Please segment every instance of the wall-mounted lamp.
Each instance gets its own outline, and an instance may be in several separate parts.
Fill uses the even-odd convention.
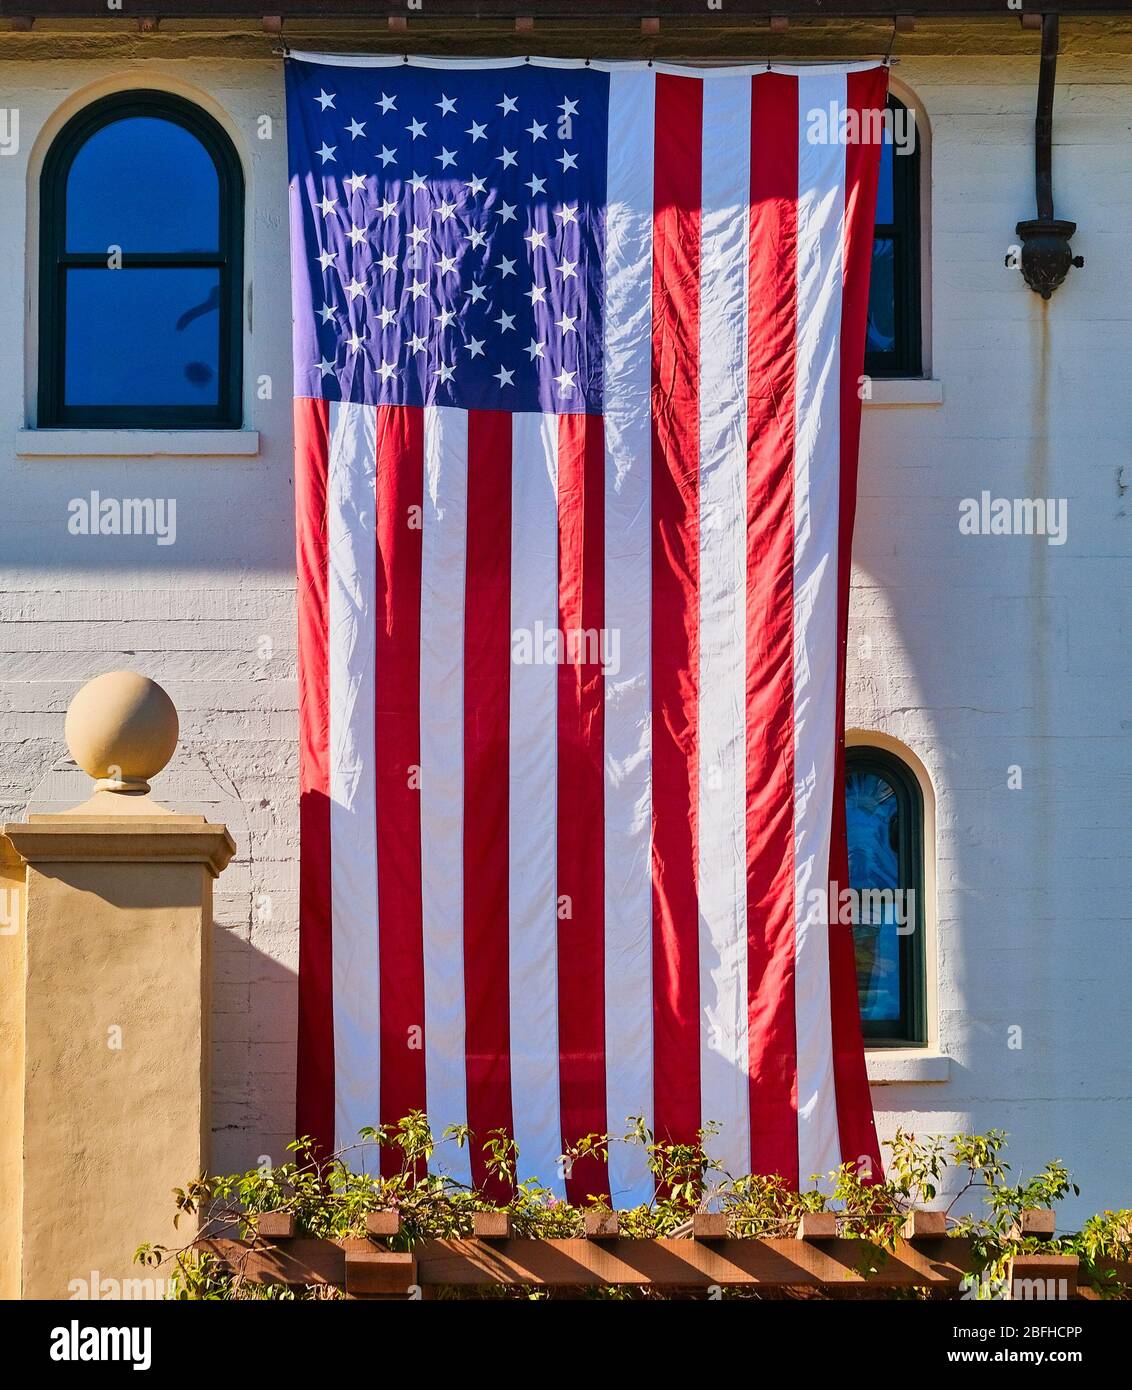
[[[1042,46],[1035,131],[1035,171],[1037,218],[1017,223],[1016,233],[1021,240],[1021,271],[1028,286],[1047,300],[1062,283],[1071,267],[1082,268],[1085,258],[1073,255],[1069,242],[1077,228],[1074,222],[1055,218],[1052,184],[1052,118],[1059,37],[1058,15],[1045,13],[1042,17]]]

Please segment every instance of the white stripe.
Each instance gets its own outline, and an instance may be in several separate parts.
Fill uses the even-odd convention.
[[[845,148],[840,142],[810,143],[807,138],[808,112],[846,103],[844,75],[799,79],[799,157],[797,335],[795,449],[794,646],[795,813],[795,1004],[798,1059],[799,1176],[802,1181],[838,1166],[840,1155],[832,1049],[828,927],[824,914],[809,913],[809,893],[828,893],[836,724],[837,609],[840,439],[839,348],[842,291]]]
[[[422,532],[421,640],[420,676],[422,905],[427,1113],[437,1140],[448,1125],[467,1122],[463,948],[464,653],[467,502],[467,413],[452,408],[424,407],[424,502]],[[469,1151],[449,1142],[440,1147],[436,1167],[467,1183],[470,1179]]]
[[[617,72],[610,78],[604,379],[605,405],[605,625],[620,644],[618,669],[605,674],[605,1038],[608,1130],[623,1134],[627,1116],[642,1115],[651,1128],[654,1090],[653,1057],[651,834],[651,381],[654,74],[648,71]],[[654,1185],[639,1145],[614,1144],[609,1155],[609,1178],[615,1206],[628,1206],[651,1200]]]
[[[749,235],[751,84],[704,82],[700,324],[699,747],[699,931],[701,1034],[701,1120],[725,1126],[708,1149],[735,1176],[750,1168],[748,1056],[746,865],[746,754],[747,310]]]
[[[557,664],[541,659],[544,649],[540,634],[556,632],[558,621],[558,528],[557,511],[558,417],[522,412],[512,417],[511,634],[509,761],[509,979],[512,1104],[520,1178],[536,1176],[562,1196],[566,1195],[559,1162],[562,1152],[559,1077],[556,880],[557,876]]]
[[[332,403],[329,408],[328,491],[329,771],[331,858],[332,961],[336,1147],[356,1144],[359,1129],[379,1123],[380,1029],[378,951],[374,718],[374,602],[376,575],[376,418],[373,406]]]

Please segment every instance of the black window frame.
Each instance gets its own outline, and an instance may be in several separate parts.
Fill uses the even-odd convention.
[[[243,345],[242,322],[244,211],[244,179],[240,162],[226,133],[208,113],[187,100],[160,90],[132,89],[97,100],[79,111],[60,132],[47,153],[40,179],[39,372],[37,428],[153,428],[168,429],[241,428],[243,417]],[[219,270],[220,320],[217,403],[213,405],[95,405],[69,406],[65,404],[67,270],[78,266],[106,267],[106,254],[68,252],[66,245],[67,183],[72,163],[87,141],[105,126],[135,115],[161,119],[181,126],[200,142],[216,166],[219,194],[219,235],[216,253],[122,252],[121,267],[209,268]]]
[[[864,369],[867,375],[881,379],[921,377],[923,372],[922,327],[921,232],[921,145],[918,130],[913,150],[905,155],[893,151],[893,205],[891,222],[874,224],[874,240],[891,240],[893,248],[894,347],[886,352],[866,350]],[[910,110],[897,98],[890,94],[887,105],[891,112]]]
[[[927,1047],[926,966],[924,894],[924,799],[919,781],[912,769],[894,753],[875,745],[861,744],[845,748],[846,790],[850,776],[863,773],[882,777],[892,788],[897,799],[899,888],[914,893],[914,931],[899,937],[900,1015],[897,1021],[861,1019],[865,1045],[872,1047]]]

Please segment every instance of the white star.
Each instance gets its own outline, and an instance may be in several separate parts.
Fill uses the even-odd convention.
[[[427,284],[424,282],[415,282],[405,287],[414,300],[418,299],[423,295],[427,293]]]
[[[501,257],[498,267],[500,271],[502,278],[506,278],[511,275],[515,274],[515,261],[505,257]]]
[[[514,330],[514,316],[501,311],[501,315],[493,321],[500,325],[501,333]]]
[[[499,372],[493,375],[495,380],[499,381],[500,387],[513,385],[514,372],[507,369],[501,366]]]
[[[471,246],[478,249],[486,243],[486,234],[481,230],[474,227],[470,227],[467,234],[467,238]]]
[[[365,181],[365,177],[359,173],[354,172],[344,182],[345,186],[351,189],[351,193],[358,193],[364,185]]]
[[[562,275],[564,279],[576,278],[576,268],[578,263],[575,261],[564,260],[557,268],[558,272]]]
[[[405,128],[411,135],[413,139],[419,138],[425,135],[426,129],[426,123],[420,122],[416,118],[412,118],[410,125]]]
[[[344,341],[351,352],[356,353],[360,350],[363,340],[360,334],[355,330],[352,335]]]
[[[396,363],[382,361],[378,368],[378,372],[383,381],[387,381],[395,374],[396,368]]]
[[[324,217],[328,215],[336,206],[336,200],[332,199],[326,194],[322,200],[318,205]]]
[[[438,259],[437,263],[440,275],[456,272],[457,262],[457,257],[441,255]]]
[[[569,152],[564,150],[562,154],[556,161],[561,164],[563,168],[563,172],[573,169],[577,167],[578,156]]]
[[[486,125],[477,123],[473,120],[471,126],[466,133],[472,137],[473,144],[479,140],[486,139]]]
[[[532,142],[536,142],[540,139],[545,139],[546,125],[533,120],[532,126],[527,128],[527,132],[532,136]]]
[[[424,176],[414,171],[413,175],[408,181],[413,190],[418,193],[424,190],[427,185],[427,181]]]
[[[443,168],[449,167],[455,163],[455,153],[450,151],[443,147],[441,151],[435,158],[441,162]]]
[[[564,334],[576,331],[575,326],[578,316],[569,316],[563,311],[562,317],[555,323]]]
[[[454,311],[446,307],[441,309],[437,316],[437,321],[442,331],[447,329],[456,316]]]
[[[324,112],[328,107],[333,108],[336,94],[328,94],[324,89],[320,89],[320,95],[314,99],[319,105]]]
[[[394,310],[387,306],[383,306],[378,315],[383,327],[387,327],[396,319],[396,314]]]
[[[477,175],[473,174],[471,180],[465,183],[465,187],[468,188],[470,196],[477,196],[485,191],[486,186],[483,180]]]
[[[355,139],[365,135],[365,124],[358,122],[355,117],[346,128],[352,139]]]
[[[574,379],[577,372],[567,372],[564,367],[559,376],[552,378],[559,386],[560,394],[564,395],[569,391],[573,391],[575,387]]]
[[[546,293],[546,288],[535,284],[525,294],[531,301],[532,309],[536,304],[545,303]]]
[[[391,252],[384,252],[381,257],[379,262],[381,273],[388,273],[396,269],[396,258]]]
[[[516,156],[516,152],[508,149],[504,147],[501,154],[497,156],[497,160],[501,161],[504,169],[514,166],[517,162]]]
[[[415,354],[425,351],[427,346],[427,339],[414,333],[410,339],[409,350]]]
[[[321,359],[318,366],[321,376],[324,377],[333,373],[335,366],[335,362],[325,359]]]
[[[436,210],[442,221],[447,221],[453,216],[456,210],[455,204],[451,204],[446,201],[443,201],[438,205]]]
[[[335,262],[337,254],[329,251],[323,251],[318,257],[321,269],[325,271]]]
[[[380,106],[383,114],[387,114],[392,110],[396,110],[396,98],[383,92],[380,99],[374,104]]]
[[[442,93],[440,101],[435,104],[441,110],[441,116],[456,112],[456,100],[450,98],[446,95]]]
[[[387,147],[383,145],[381,152],[376,157],[381,160],[383,167],[394,161],[396,156],[396,150],[391,150]]]
[[[565,98],[563,102],[559,104],[559,109],[563,111],[564,118],[573,115],[578,114],[578,101]]]
[[[449,366],[441,362],[434,375],[440,379],[441,385],[449,382],[454,374],[455,370],[454,366]]]
[[[329,161],[336,162],[335,155],[336,147],[329,147],[324,140],[321,147],[316,151],[324,164]]]
[[[356,278],[343,286],[350,297],[351,301],[363,295],[365,291],[365,284]]]
[[[409,239],[413,242],[414,246],[419,246],[428,239],[428,227],[418,227],[414,226],[409,233]]]
[[[384,219],[388,219],[391,216],[395,215],[397,211],[397,204],[389,199],[385,199],[378,207],[378,210]]]
[[[544,191],[546,186],[546,181],[532,174],[532,178],[524,185],[530,189],[532,196]]]
[[[504,223],[515,219],[516,213],[516,206],[503,202],[498,210],[499,215]]]
[[[348,237],[352,245],[356,246],[361,242],[365,240],[366,234],[365,228],[353,225],[348,233]]]
[[[561,210],[555,211],[553,215],[561,221],[564,227],[568,223],[575,221],[579,205],[575,204],[572,208],[563,204]]]
[[[465,345],[469,353],[473,358],[478,356],[483,355],[484,341],[472,338]]]
[[[504,95],[502,101],[496,104],[501,107],[504,115],[517,111],[517,100],[510,96]]]
[[[536,229],[533,229],[524,239],[529,242],[532,251],[546,245],[547,236],[547,232]]]
[[[322,309],[317,312],[322,319],[323,325],[334,319],[334,309],[329,305],[324,305]]]
[[[486,292],[483,286],[473,282],[470,286],[467,293],[474,304],[483,300]]]
[[[543,358],[545,345],[538,342],[534,339],[532,339],[529,346],[524,350],[528,355],[532,363],[535,358]]]

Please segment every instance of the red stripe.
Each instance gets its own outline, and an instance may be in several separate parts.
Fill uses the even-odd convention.
[[[475,1137],[470,1151],[473,1181],[501,1200],[507,1196],[506,1186],[486,1173],[482,1144],[493,1129],[513,1133],[511,1110],[508,935],[509,925],[509,779],[511,452],[511,416],[504,412],[471,411],[468,416],[468,469],[464,679],[464,953],[467,1119]]]
[[[558,680],[558,852],[557,859],[560,1100],[563,1143],[569,1147],[588,1134],[606,1132],[604,952],[604,683],[599,642],[604,623],[604,437],[601,417],[567,414],[559,418],[558,491],[559,543],[559,628],[564,640]],[[604,1163],[589,1157],[576,1162],[565,1180],[569,1200],[580,1203],[590,1194],[609,1196],[608,1171]]]
[[[653,239],[652,440],[652,665],[654,1106],[657,1135],[678,1142],[692,1141],[700,1125],[698,903],[696,882],[698,787],[699,328],[700,237],[701,225],[702,82],[698,79],[661,74],[656,77],[656,112]]]
[[[380,1060],[381,1124],[393,1124],[415,1109],[426,1110],[420,806],[420,632],[424,447],[422,410],[408,407],[378,406],[376,410],[376,591],[374,597],[375,672],[375,741],[381,1051]],[[384,1150],[382,1168],[389,1174],[400,1167],[397,1152]]]
[[[334,1083],[329,744],[328,575],[327,537],[328,404],[324,401],[298,397],[294,403],[299,689],[300,822],[301,851],[300,888],[299,996],[296,1133],[311,1136],[327,1154],[334,1149]]]
[[[752,79],[752,113],[748,368],[748,517],[746,723],[748,984],[751,1164],[754,1173],[779,1173],[794,1186],[798,1177],[794,924],[794,799],[793,656],[794,454],[798,157],[798,81],[790,75],[766,74]]]
[[[861,412],[859,380],[863,367],[880,145],[859,143],[846,145],[846,194],[840,368],[840,521],[838,572],[837,752],[831,842],[830,880],[845,888],[849,885],[844,788],[844,693],[852,537],[854,521]],[[868,1164],[879,1182],[882,1170],[862,1042],[852,929],[830,923],[830,953],[833,1056],[842,1160]],[[847,106],[850,110],[885,109],[888,69],[879,68],[847,74]]]

